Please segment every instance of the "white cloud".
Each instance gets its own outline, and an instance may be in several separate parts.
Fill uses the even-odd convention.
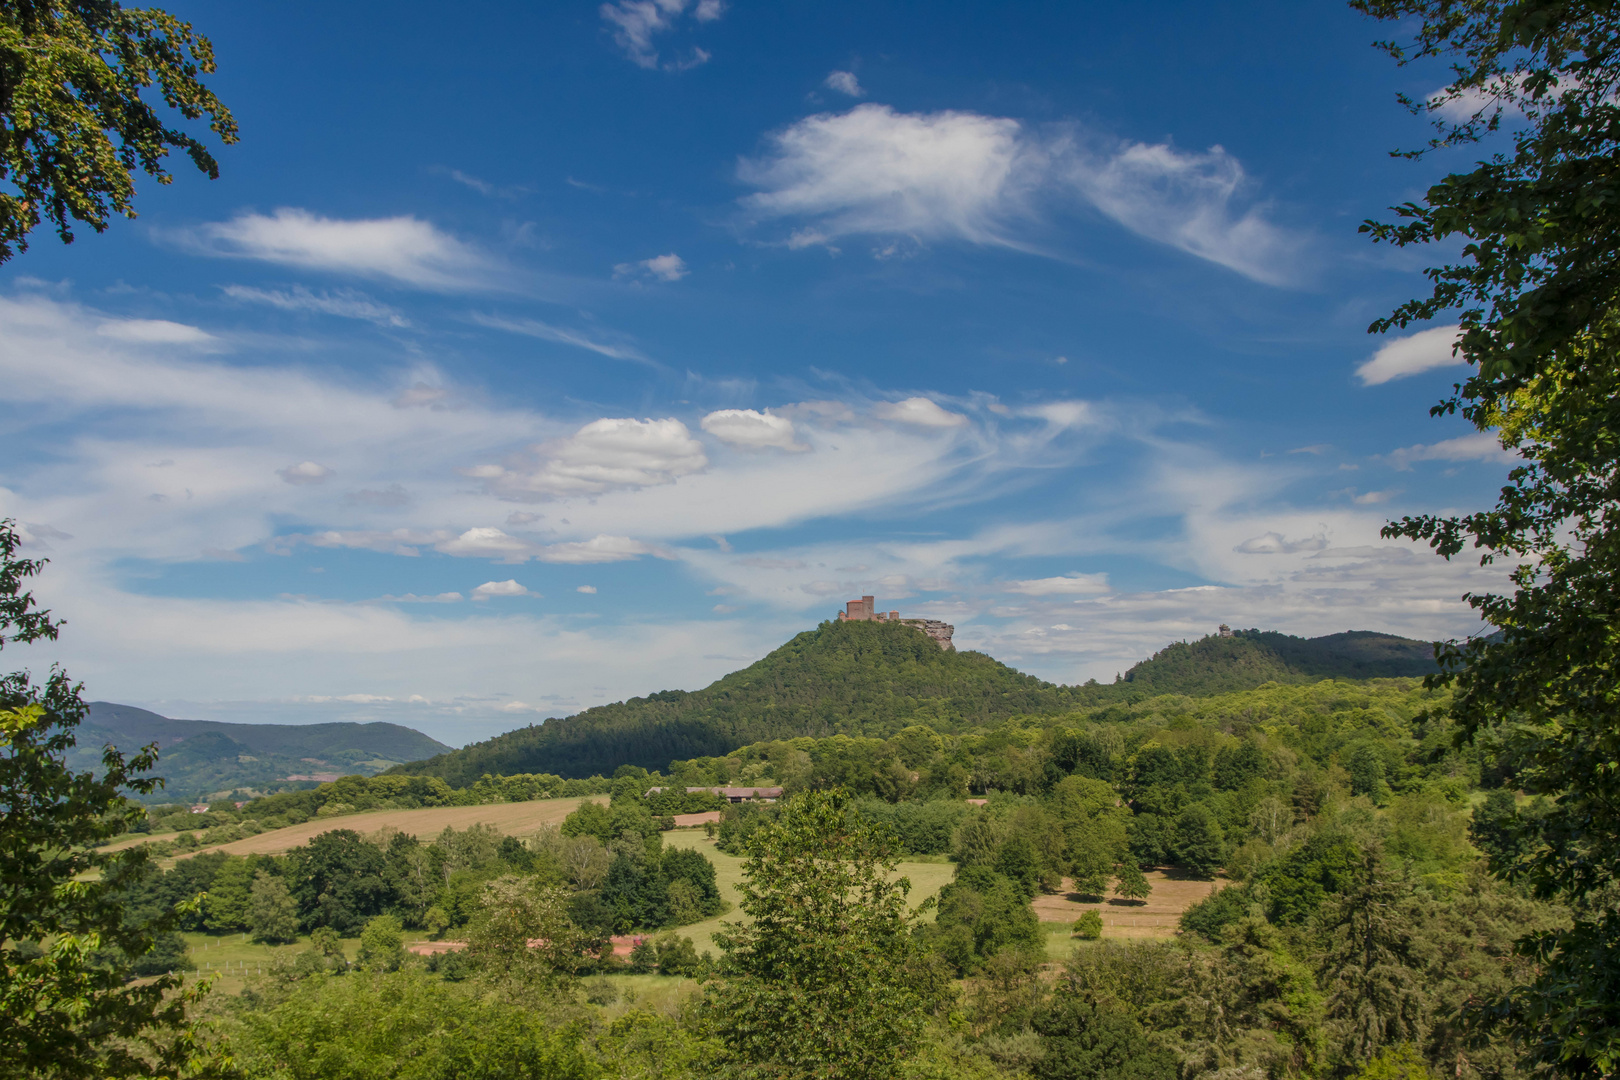
[[[641,352],[627,345],[617,345],[596,340],[581,332],[555,326],[532,318],[510,319],[474,313],[470,318],[479,325],[581,348],[610,358],[651,363]]]
[[[335,471],[328,467],[308,460],[296,464],[277,470],[277,475],[281,476],[284,482],[295,485],[320,484]]]
[[[584,594],[593,594],[597,593],[596,587],[588,585],[583,585],[576,587],[576,592]]]
[[[546,563],[585,565],[633,560],[645,555],[666,559],[674,557],[663,548],[622,536],[597,535],[589,540],[548,545],[538,550],[536,558]]]
[[[896,402],[883,402],[874,407],[873,414],[881,419],[927,428],[954,428],[969,424],[967,416],[947,411],[931,400],[923,397],[912,397]]]
[[[1081,194],[1101,212],[1140,235],[1226,267],[1252,279],[1274,286],[1293,283],[1301,239],[1265,220],[1264,206],[1237,208],[1249,185],[1243,165],[1218,145],[1202,152],[1180,150],[1170,145],[1126,142],[1104,153],[1079,153],[1067,159],[1057,154],[1062,169]]]
[[[1453,351],[1461,329],[1455,325],[1430,328],[1404,337],[1391,339],[1381,346],[1373,356],[1357,368],[1356,373],[1364,386],[1377,385],[1437,368],[1460,365],[1467,361]]]
[[[670,552],[661,547],[623,536],[599,534],[586,540],[544,544],[511,535],[495,527],[479,526],[460,531],[399,528],[392,530],[330,530],[308,533],[291,533],[277,536],[264,545],[272,554],[287,555],[298,545],[320,548],[360,549],[407,557],[419,557],[425,547],[451,557],[483,559],[514,565],[532,560],[561,564],[591,564],[633,560],[645,555],[670,559]]]
[[[842,114],[824,114],[808,117],[771,137],[772,153],[762,160],[744,160],[738,170],[743,180],[763,190],[742,200],[759,217],[807,217],[816,219],[816,237],[866,233],[899,233],[927,237],[957,236],[979,243],[1001,243],[1006,218],[1017,211],[1029,162],[1017,121],[961,112],[902,114],[885,105],[867,103]]]
[[[842,113],[810,116],[770,136],[768,154],[739,163],[739,178],[761,190],[741,201],[754,218],[806,219],[787,239],[788,247],[805,247],[853,234],[905,235],[922,240],[946,238],[1044,251],[1032,225],[1051,209],[1076,197],[1133,232],[1269,284],[1284,285],[1297,281],[1302,238],[1269,222],[1265,206],[1248,202],[1251,184],[1241,164],[1218,145],[1200,153],[1163,144],[1108,141],[1086,135],[1074,125],[1035,132],[1013,119],[956,111],[910,115],[873,102]]]
[[[1454,462],[1475,461],[1490,463],[1507,463],[1518,459],[1518,454],[1504,448],[1496,436],[1481,432],[1426,445],[1422,444],[1398,449],[1387,456],[1397,470],[1408,471],[1413,462],[1434,460]]]
[[[121,341],[142,344],[187,345],[208,345],[216,342],[218,338],[196,327],[165,320],[147,319],[126,319],[105,321],[97,329],[98,334]]]
[[[865,92],[854,73],[847,71],[835,70],[826,77],[824,84],[827,88],[852,97],[860,97],[865,96]]]
[[[533,447],[533,461],[467,470],[468,474],[484,481],[489,490],[505,498],[534,499],[601,493],[616,489],[637,488],[673,483],[679,477],[702,470],[709,464],[701,446],[681,421],[674,419],[603,418],[586,425],[569,438]]]
[[[441,541],[434,545],[435,550],[452,556],[483,558],[512,563],[521,563],[534,555],[537,546],[530,542],[511,536],[496,528],[490,527],[476,527],[467,530],[452,539]]]
[[[1263,534],[1248,539],[1234,546],[1233,550],[1240,553],[1269,555],[1278,554],[1292,554],[1302,552],[1322,550],[1329,545],[1325,536],[1317,535],[1295,540],[1287,540],[1281,532],[1269,531]]]
[[[471,598],[475,601],[482,601],[497,597],[507,598],[512,597],[525,597],[540,598],[540,594],[533,592],[513,579],[498,582],[492,581],[479,585],[472,590]]]
[[[634,262],[617,264],[614,268],[615,278],[643,277],[666,283],[680,280],[690,273],[689,266],[674,252]]]
[[[619,0],[602,4],[599,10],[601,16],[614,30],[614,40],[634,63],[646,69],[687,70],[709,60],[709,54],[701,48],[694,48],[687,58],[668,61],[660,65],[660,54],[653,41],[656,36],[672,30],[688,7],[688,0]],[[720,0],[699,0],[692,12],[692,18],[700,24],[717,20],[724,11]]]
[[[773,414],[768,408],[764,413],[750,409],[724,409],[709,413],[701,422],[702,429],[729,444],[752,449],[777,448],[792,452],[806,451],[810,448],[799,441],[792,421],[785,417]]]
[[[358,290],[344,289],[316,293],[302,286],[295,286],[288,290],[269,290],[239,285],[228,285],[221,290],[234,300],[268,305],[286,311],[305,312],[368,321],[380,326],[409,328],[410,322],[394,308],[376,301]]]
[[[419,288],[455,291],[489,284],[492,265],[487,256],[422,220],[409,216],[381,219],[341,220],[322,217],[301,209],[281,208],[272,215],[244,214],[230,221],[203,226],[188,238],[206,254],[249,258],[309,269],[387,279]]]
[[[1076,572],[1057,577],[1004,582],[1002,589],[1007,592],[1031,596],[1066,595],[1093,595],[1110,591],[1106,573],[1085,574]]]

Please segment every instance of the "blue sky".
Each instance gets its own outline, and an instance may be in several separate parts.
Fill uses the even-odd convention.
[[[1066,5],[837,4],[623,0],[539,5],[172,4],[215,42],[221,69],[212,84],[240,120],[242,143],[219,150],[222,178],[141,184],[139,219],[63,247],[47,234],[0,271],[1,514],[23,521],[31,552],[53,560],[37,593],[70,623],[59,644],[21,652],[35,669],[59,659],[99,697],[180,715],[258,721],[397,720],[456,744],[635,693],[708,684],[869,592],[885,607],[954,622],[958,642],[1055,681],[1105,680],[1166,643],[1228,623],[1310,634],[1369,628],[1428,638],[1474,628],[1460,595],[1495,579],[1377,536],[1389,516],[1481,506],[1506,474],[1499,447],[1426,410],[1458,377],[1445,324],[1369,339],[1366,324],[1421,289],[1427,255],[1373,247],[1355,228],[1470,158],[1390,159],[1427,134],[1394,100],[1441,86],[1441,67],[1396,69],[1368,44],[1390,32],[1333,3]]]

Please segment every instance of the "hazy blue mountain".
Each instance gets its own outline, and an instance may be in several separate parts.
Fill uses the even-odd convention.
[[[240,790],[262,793],[309,785],[315,781],[287,778],[357,774],[372,775],[402,763],[441,754],[451,748],[415,730],[391,723],[329,723],[305,725],[244,724],[169,718],[144,709],[107,702],[94,702],[78,732],[77,746],[70,759],[77,768],[94,768],[103,746],[110,743],[127,752],[155,742],[161,755],[156,773],[167,780],[167,786],[148,801],[187,801]]]

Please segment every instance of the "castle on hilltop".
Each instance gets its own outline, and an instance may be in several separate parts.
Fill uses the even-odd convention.
[[[858,600],[848,601],[844,610],[837,612],[836,621],[876,621],[897,622],[921,631],[935,641],[943,650],[954,651],[952,639],[954,626],[939,620],[925,619],[901,619],[898,611],[880,612],[875,610],[875,598],[869,594]]]

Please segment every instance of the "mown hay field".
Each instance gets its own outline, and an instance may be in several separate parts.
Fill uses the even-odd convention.
[[[1176,935],[1181,914],[1188,908],[1211,895],[1224,882],[1197,879],[1181,873],[1154,870],[1144,874],[1152,887],[1151,896],[1141,903],[1124,900],[1111,893],[1100,901],[1088,900],[1073,892],[1073,882],[1065,878],[1062,885],[1064,891],[1057,894],[1037,896],[1032,904],[1041,922],[1073,924],[1085,910],[1097,910],[1102,917],[1104,938],[1168,938]]]
[[[428,842],[447,826],[462,830],[482,822],[508,835],[527,836],[547,825],[558,824],[582,803],[588,801],[606,802],[606,796],[579,797],[462,807],[447,807],[401,810],[383,810],[316,818],[304,823],[221,844],[204,846],[186,855],[215,850],[237,855],[282,853],[305,844],[316,835],[337,829],[350,829],[367,837],[386,830],[398,830]],[[115,848],[159,840],[174,840],[174,833],[124,839],[108,847]]]

